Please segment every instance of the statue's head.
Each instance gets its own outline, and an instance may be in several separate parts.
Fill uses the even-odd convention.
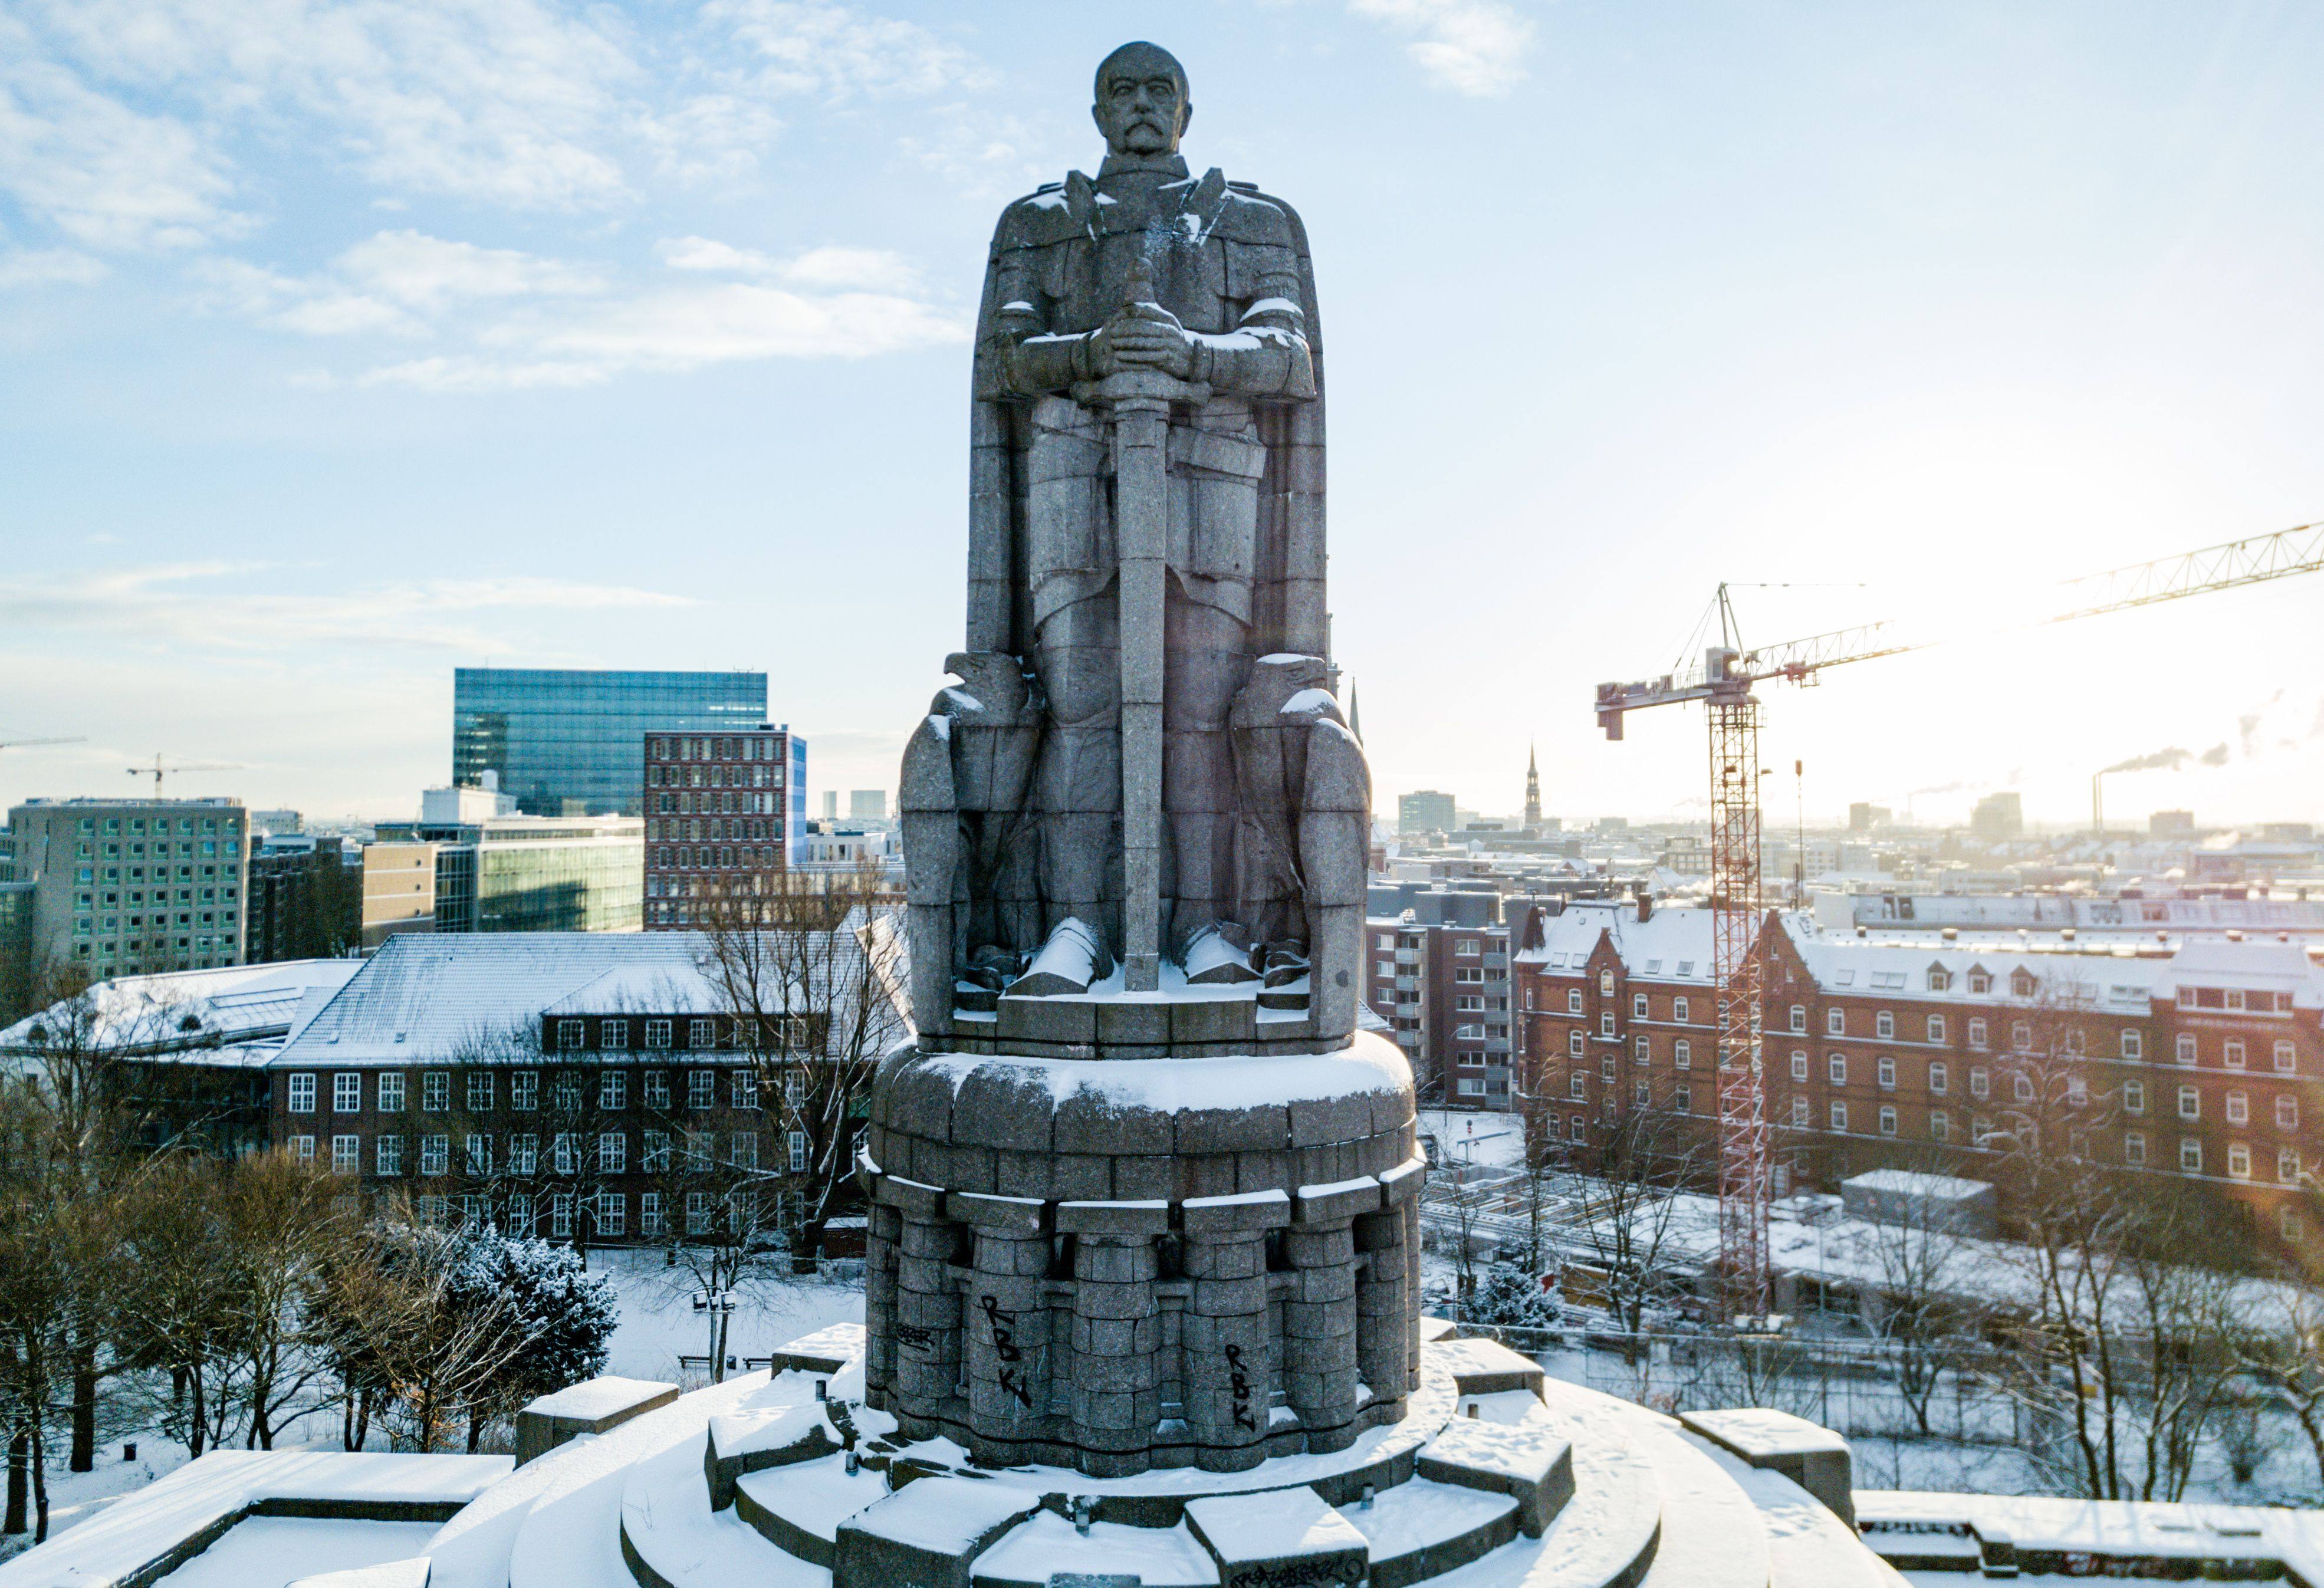
[[[1185,70],[1169,52],[1152,43],[1136,41],[1118,48],[1101,63],[1095,75],[1093,116],[1112,153],[1127,155],[1166,155],[1175,153],[1192,114]]]

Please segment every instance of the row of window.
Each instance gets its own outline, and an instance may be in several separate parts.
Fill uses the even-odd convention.
[[[663,818],[736,817],[776,817],[771,823],[759,818],[746,824],[729,820],[722,836],[718,820],[713,819],[707,836],[759,837],[781,834],[779,794],[688,793],[656,795],[646,836],[650,839],[705,836],[702,822]]]
[[[465,1072],[465,1102],[469,1113],[487,1113],[494,1107],[499,1076],[506,1075],[508,1106],[514,1112],[535,1112],[541,1106],[541,1071],[531,1069],[496,1070],[475,1067]],[[606,1112],[629,1108],[630,1072],[618,1067],[595,1071],[595,1107]],[[400,1113],[408,1107],[409,1078],[405,1072],[382,1071],[375,1076],[375,1108],[382,1113]],[[447,1112],[451,1106],[453,1072],[444,1070],[420,1071],[420,1106],[422,1113]],[[555,1074],[549,1092],[555,1112],[578,1112],[590,1090],[586,1076],[567,1071]],[[352,1113],[363,1110],[363,1072],[341,1071],[331,1074],[331,1113]],[[318,1076],[315,1072],[291,1072],[287,1076],[286,1107],[290,1113],[317,1113]],[[667,1109],[672,1105],[672,1071],[650,1069],[640,1072],[639,1102],[647,1109]],[[716,1107],[716,1069],[685,1070],[686,1107],[702,1110]],[[728,1105],[738,1110],[759,1108],[759,1076],[753,1069],[728,1070]],[[784,1077],[789,1100],[796,1104],[804,1094],[805,1075],[795,1070]]]
[[[425,1223],[447,1226],[456,1214],[463,1223],[480,1226],[489,1223],[512,1233],[529,1235],[539,1232],[536,1201],[529,1193],[512,1193],[500,1200],[483,1195],[424,1194],[414,1199],[417,1214]],[[616,1190],[578,1194],[559,1190],[549,1197],[549,1233],[553,1239],[568,1240],[582,1233],[599,1239],[623,1238],[629,1233],[629,1195]],[[741,1235],[756,1226],[757,1195],[749,1189],[734,1189],[722,1196],[706,1190],[685,1193],[683,1233],[696,1236],[709,1234],[718,1226],[722,1209],[728,1232]],[[675,1233],[669,1228],[661,1191],[638,1193],[637,1235],[652,1240]],[[793,1192],[780,1192],[777,1201],[779,1227],[794,1228],[803,1217],[804,1202]],[[576,1218],[590,1221],[586,1233],[576,1228]]]
[[[545,1157],[539,1133],[511,1133],[503,1145],[493,1132],[470,1132],[459,1137],[461,1173],[473,1177],[502,1173],[528,1177],[546,1171],[558,1176],[627,1174],[630,1170],[630,1138],[625,1131],[558,1132],[550,1135]],[[675,1161],[688,1170],[706,1170],[715,1159],[724,1167],[755,1171],[761,1167],[757,1132],[731,1132],[721,1155],[718,1134],[696,1130],[679,1133],[650,1129],[641,1132],[637,1168],[645,1173],[668,1172]],[[454,1139],[448,1132],[416,1136],[416,1173],[426,1178],[452,1174]],[[372,1138],[372,1174],[384,1178],[406,1174],[406,1136],[383,1133]],[[328,1137],[329,1165],[334,1173],[356,1174],[363,1170],[364,1138],[353,1132]],[[788,1131],[786,1158],[789,1173],[805,1173],[808,1166],[811,1143],[806,1131]],[[301,1162],[314,1162],[318,1138],[309,1133],[290,1136],[290,1152]]]
[[[654,869],[732,870],[737,867],[772,870],[781,865],[782,849],[775,845],[734,846],[731,845],[659,845],[649,852]],[[666,888],[675,888],[675,880],[657,879]],[[654,896],[679,896],[674,892],[665,894],[657,890]]]
[[[675,737],[655,736],[648,740],[649,761],[709,761],[780,762],[780,738],[777,736],[752,735],[749,736]]]
[[[176,831],[180,835],[217,835],[222,832],[230,836],[238,832],[238,819],[231,817],[224,818],[225,826],[221,828],[219,817],[176,817]],[[148,817],[129,817],[126,831],[134,837],[148,833]],[[171,817],[159,817],[151,818],[151,832],[157,836],[171,832]],[[120,835],[124,830],[124,817],[103,818],[103,832],[107,835]],[[84,836],[97,831],[97,818],[86,817],[79,818],[78,831]]]

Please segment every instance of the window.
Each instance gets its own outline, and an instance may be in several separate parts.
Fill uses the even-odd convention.
[[[2296,1056],[2294,1044],[2291,1041],[2280,1039],[2274,1042],[2273,1048],[2273,1066],[2275,1072],[2289,1074],[2296,1069]]]
[[[1584,1033],[1579,1029],[1569,1029],[1568,1049],[1571,1056],[1580,1057],[1583,1055],[1585,1041]]]
[[[626,1172],[627,1159],[627,1140],[625,1132],[616,1131],[600,1132],[597,1142],[597,1171],[602,1175],[617,1175]]]
[[[2200,1094],[2196,1088],[2190,1086],[2181,1086],[2178,1089],[2177,1099],[2178,1116],[2183,1120],[2195,1121],[2200,1117]]]
[[[628,1021],[624,1019],[609,1019],[601,1021],[600,1037],[600,1048],[604,1052],[624,1052],[628,1046]]]
[[[2030,1051],[2032,1045],[2031,1027],[2029,1023],[2024,1021],[2013,1022],[2011,1032],[2011,1041],[2013,1049],[2021,1053]]]
[[[2122,1107],[2127,1114],[2144,1114],[2146,1104],[2146,1094],[2144,1082],[2137,1080],[2127,1080],[2122,1085],[2121,1094]]]
[[[667,1172],[670,1166],[671,1139],[669,1131],[650,1129],[642,1132],[641,1161],[641,1169],[649,1173]]]
[[[421,1137],[420,1174],[427,1177],[441,1177],[449,1171],[449,1138],[447,1134],[429,1134]]]
[[[1791,1056],[1791,1071],[1793,1081],[1805,1084],[1810,1078],[1810,1066],[1809,1056],[1803,1051],[1794,1050]]]
[[[2240,1179],[2248,1179],[2251,1175],[2251,1158],[2248,1145],[2236,1141],[2228,1146],[2227,1157],[2227,1172],[2231,1177]]]
[[[759,1137],[754,1131],[736,1131],[730,1136],[729,1166],[738,1168],[756,1171],[759,1162]]]
[[[1686,1039],[1677,1039],[1674,1044],[1674,1063],[1675,1067],[1681,1069],[1691,1069],[1691,1041]]]
[[[1582,1073],[1575,1072],[1569,1075],[1568,1081],[1568,1093],[1570,1100],[1580,1101],[1586,1101],[1587,1094],[1587,1076]]]
[[[1613,972],[1609,969],[1601,969],[1599,974],[1599,990],[1601,996],[1612,997],[1615,992],[1615,980]]]
[[[687,1194],[686,1233],[697,1235],[706,1233],[710,1228],[711,1210],[711,1198],[707,1192],[691,1191]]]
[[[662,1070],[649,1070],[642,1074],[642,1102],[644,1106],[652,1110],[668,1110],[670,1105],[670,1094],[669,1072]]]
[[[2179,1163],[2181,1172],[2200,1173],[2203,1168],[2202,1142],[2193,1138],[2182,1138],[2180,1142],[2179,1152]]]
[[[1827,1034],[1838,1036],[1845,1034],[1845,1015],[1842,1010],[1835,1008],[1827,1011]]]
[[[2080,1028],[2070,1028],[2064,1034],[2064,1049],[2067,1054],[2072,1056],[2081,1056],[2084,1052],[2084,1035]]]
[[[1994,1132],[1989,1116],[1979,1113],[1972,1116],[1970,1139],[1972,1145],[1983,1148]]]
[[[558,1045],[560,1050],[572,1051],[582,1049],[585,1040],[586,1022],[581,1019],[567,1018],[558,1021]]]
[[[1949,990],[1951,979],[1950,974],[1941,967],[1931,967],[1926,975],[1927,991],[1942,992]]]
[[[484,1176],[492,1173],[493,1149],[493,1138],[487,1133],[468,1133],[465,1141],[465,1154],[466,1172],[472,1176]]]
[[[1568,1140],[1574,1142],[1583,1141],[1585,1135],[1585,1119],[1583,1115],[1577,1113],[1570,1116]]]
[[[539,1136],[534,1133],[520,1133],[511,1136],[509,1167],[511,1173],[521,1177],[530,1177],[539,1172]]]
[[[2143,1056],[2143,1044],[2142,1034],[2136,1029],[2125,1028],[2119,1034],[2119,1056],[2126,1060],[2140,1060]]]
[[[1926,1018],[1925,1029],[1927,1040],[1932,1043],[1943,1043],[1947,1039],[1946,1017],[1941,1015],[1931,1015]]]
[[[664,1233],[662,1196],[659,1192],[649,1191],[640,1193],[639,1223],[641,1235],[650,1238],[659,1237]]]
[[[1683,1114],[1692,1113],[1692,1087],[1683,1083],[1674,1087],[1674,1112]]]
[[[2145,1135],[2142,1131],[2126,1131],[2123,1143],[2124,1160],[2126,1165],[2142,1166],[2147,1161]]]
[[[400,1113],[406,1107],[406,1076],[399,1072],[383,1072],[377,1078],[377,1110],[383,1113]]]
[[[448,1198],[441,1194],[424,1194],[417,1199],[420,1221],[426,1225],[442,1226],[447,1222]]]
[[[1983,1066],[1973,1066],[1969,1072],[1969,1092],[1972,1098],[1983,1100],[1989,1096],[1989,1080],[1987,1072]]]
[[[470,1070],[466,1076],[466,1106],[470,1113],[483,1113],[492,1109],[494,1087],[493,1073],[487,1070]]]
[[[313,1162],[315,1151],[315,1138],[310,1134],[300,1134],[290,1137],[290,1144],[292,1156],[299,1163],[307,1164]]]
[[[1894,1090],[1896,1085],[1896,1065],[1894,1057],[1883,1055],[1878,1058],[1877,1067],[1877,1079],[1878,1086],[1885,1090]]]
[[[1846,1085],[1848,1079],[1848,1062],[1845,1056],[1835,1053],[1828,1056],[1828,1079],[1830,1084],[1836,1086]]]
[[[796,1175],[805,1173],[808,1166],[809,1140],[807,1132],[800,1131],[789,1131],[788,1143],[789,1172]]]
[[[1806,1018],[1807,1011],[1803,1005],[1794,1004],[1790,1007],[1789,1030],[1794,1033],[1804,1033],[1807,1029]]]
[[[1796,1095],[1792,1099],[1791,1122],[1794,1127],[1804,1129],[1810,1124],[1810,1104],[1807,1097]]]
[[[1878,1112],[1878,1130],[1883,1136],[1895,1136],[1898,1131],[1898,1115],[1896,1108],[1892,1105],[1882,1105]]]
[[[552,1140],[552,1168],[555,1174],[561,1176],[570,1176],[579,1172],[580,1148],[578,1133],[568,1131],[560,1131],[554,1134]]]
[[[1973,1049],[1984,1049],[1987,1045],[1987,1023],[1983,1018],[1972,1018],[1967,1022],[1967,1044]]]
[[[1651,1096],[1648,1082],[1642,1078],[1634,1082],[1634,1104],[1641,1109],[1651,1107]]]
[[[402,1138],[399,1135],[381,1135],[374,1139],[374,1173],[382,1177],[400,1177],[402,1171]]]
[[[2175,1056],[2176,1062],[2182,1066],[2192,1066],[2198,1063],[2198,1045],[2196,1037],[2191,1034],[2181,1034],[2176,1039]]]
[[[518,1112],[534,1112],[538,1106],[540,1072],[532,1070],[517,1070],[511,1076],[510,1102],[512,1109]]]
[[[1640,1035],[1634,1038],[1634,1059],[1637,1064],[1643,1066],[1649,1064],[1651,1056],[1649,1041],[1646,1036]],[[1460,1034],[1469,1034],[1469,1029],[1464,1027]]]
[[[1830,1105],[1830,1129],[1837,1132],[1844,1132],[1848,1127],[1848,1108],[1845,1102],[1834,1101]]]
[[[2249,1106],[2246,1094],[2239,1090],[2230,1090],[2225,1097],[2225,1112],[2227,1122],[2233,1125],[2246,1125],[2249,1121]]]
[[[1882,1011],[1876,1013],[1876,1037],[1882,1039],[1892,1039],[1895,1035],[1895,1018],[1892,1011]]]
[[[423,1112],[437,1113],[446,1112],[449,1106],[449,1071],[429,1071],[423,1072],[421,1105]]]
[[[672,1022],[667,1019],[651,1019],[645,1022],[646,1045],[649,1049],[667,1049],[671,1046]]]
[[[2225,1067],[2236,1070],[2243,1070],[2246,1066],[2246,1048],[2242,1040],[2230,1039],[2224,1043],[2223,1058]]]
[[[559,1190],[551,1196],[551,1233],[553,1238],[569,1240],[573,1232],[573,1213],[574,1200],[572,1193]]]
[[[1606,1039],[1612,1039],[1616,1036],[1615,1024],[1615,1016],[1611,1011],[1603,1011],[1600,1016],[1600,1035]]]
[[[1932,1094],[1942,1094],[1947,1092],[1949,1085],[1949,1068],[1946,1063],[1938,1061],[1931,1064],[1928,1070],[1928,1088]]]
[[[2276,1177],[2280,1183],[2294,1183],[2299,1179],[2301,1171],[2301,1158],[2298,1149],[2287,1146],[2279,1149],[2277,1162]]]
[[[624,1235],[626,1227],[626,1196],[619,1192],[600,1192],[595,1199],[595,1220],[596,1233],[602,1237],[615,1237]]]
[[[313,1113],[316,1110],[316,1097],[317,1077],[313,1073],[300,1072],[291,1074],[288,1078],[287,1109],[294,1113]]]
[[[688,1072],[688,1105],[691,1109],[706,1110],[715,1106],[715,1072],[706,1068]]]
[[[2086,1078],[2079,1074],[2067,1077],[2065,1101],[2070,1107],[2080,1108],[2087,1105],[2088,1096]]]
[[[606,1112],[620,1112],[627,1107],[627,1071],[619,1069],[606,1069],[601,1073],[599,1107]]]
[[[2296,1130],[2299,1125],[2299,1105],[2295,1097],[2284,1094],[2274,1098],[2273,1110],[2274,1122],[2278,1129],[2286,1131]]]
[[[1633,999],[1633,1018],[1643,1020],[1649,1018],[1649,1008],[1647,996],[1643,993],[1636,993]]]
[[[1990,992],[1992,977],[1981,969],[1974,969],[1969,973],[1968,990],[1971,995],[1983,996]]]
[[[2032,1103],[2034,1100],[2034,1086],[2032,1077],[2022,1070],[2012,1075],[2013,1099],[2019,1103]]]
[[[1578,989],[1569,990],[1567,1003],[1568,1012],[1576,1015],[1583,1013],[1583,993]]]
[[[1677,997],[1673,1000],[1672,1018],[1674,1021],[1683,1023],[1688,1021],[1690,1006],[1689,1000],[1684,997]]]
[[[565,1070],[554,1074],[552,1106],[556,1112],[567,1114],[578,1112],[582,1106],[582,1078],[579,1071]]]
[[[335,1113],[348,1113],[359,1112],[361,1107],[361,1074],[354,1072],[340,1072],[334,1075],[333,1097]]]
[[[1610,1081],[1615,1079],[1617,1075],[1616,1055],[1609,1050],[1601,1054],[1600,1064],[1600,1072],[1604,1079]]]
[[[331,1169],[337,1174],[353,1174],[358,1171],[360,1165],[360,1137],[353,1134],[337,1134],[331,1138]]]
[[[708,1050],[715,1047],[715,1026],[713,1020],[696,1017],[689,1021],[688,1047],[695,1050]]]
[[[758,1106],[758,1076],[753,1069],[738,1069],[730,1075],[730,1105],[738,1110],[755,1110]]]
[[[1929,1117],[1930,1136],[1932,1140],[1939,1142],[1948,1141],[1950,1138],[1950,1115],[1945,1110],[1931,1111]]]

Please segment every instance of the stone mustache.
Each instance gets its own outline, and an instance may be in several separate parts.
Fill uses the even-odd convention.
[[[996,1008],[999,998],[1244,981],[1305,987],[1311,1039],[1329,1047],[1354,1030],[1369,827],[1370,775],[1334,697],[1325,591],[1323,353],[1305,230],[1291,207],[1213,169],[1197,179],[1176,151],[1189,108],[1183,72],[1167,52],[1137,44],[1101,67],[1095,115],[1110,147],[1094,180],[1076,171],[1006,208],[990,250],[975,348],[966,645],[906,750],[901,782],[917,1026],[925,1042]]]

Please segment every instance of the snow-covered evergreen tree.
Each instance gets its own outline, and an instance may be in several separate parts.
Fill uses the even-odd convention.
[[[1508,1260],[1496,1260],[1481,1275],[1467,1313],[1477,1322],[1499,1325],[1545,1329],[1556,1327],[1559,1321],[1555,1297],[1542,1286],[1541,1279],[1526,1265]]]

